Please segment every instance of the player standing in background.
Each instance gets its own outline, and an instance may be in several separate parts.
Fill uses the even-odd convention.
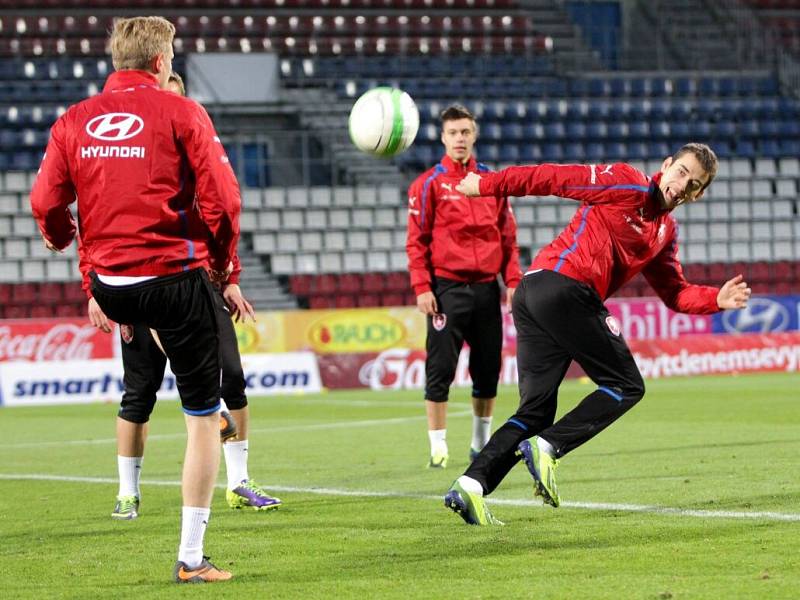
[[[174,26],[161,16],[117,19],[109,42],[115,71],[109,76],[102,93],[72,106],[52,127],[47,151],[31,193],[32,211],[48,246],[61,251],[74,239],[77,227],[68,206],[77,199],[81,242],[86,261],[91,265],[92,295],[103,312],[116,322],[143,325],[156,331],[175,375],[188,429],[182,481],[183,504],[180,546],[173,576],[176,582],[210,582],[231,579],[231,573],[214,566],[203,553],[203,542],[219,465],[220,360],[218,327],[215,312],[215,291],[209,278],[221,284],[232,272],[239,235],[240,194],[236,179],[211,121],[204,109],[192,100],[162,91],[172,71]],[[196,181],[196,196],[181,193],[191,173]]]
[[[673,310],[697,315],[745,307],[751,292],[740,274],[718,288],[687,283],[678,259],[677,224],[671,213],[678,205],[698,201],[716,174],[718,162],[712,150],[704,144],[689,143],[664,160],[660,172],[649,178],[628,164],[596,165],[543,165],[509,168],[494,174],[468,175],[458,187],[466,195],[561,196],[583,203],[563,232],[536,256],[514,299],[513,315],[516,327],[520,399],[518,411],[495,432],[488,444],[445,496],[445,504],[470,524],[500,524],[485,507],[484,495],[490,494],[521,458],[534,479],[534,493],[556,508],[560,503],[555,477],[557,460],[594,437],[637,403],[645,393],[644,383],[618,324],[602,302],[641,271],[666,305]],[[578,363],[598,388],[555,423],[558,388],[572,360]]]
[[[429,467],[445,468],[449,457],[446,436],[446,409],[450,386],[453,382],[462,345],[466,341],[470,347],[469,371],[472,379],[473,431],[470,452],[470,460],[483,448],[489,438],[501,363],[502,335],[501,294],[497,276],[502,275],[506,288],[506,303],[510,311],[514,291],[521,278],[515,220],[506,195],[486,195],[469,199],[455,188],[467,173],[483,173],[489,170],[472,156],[477,137],[477,127],[474,116],[463,106],[453,105],[442,112],[442,142],[446,150],[441,162],[418,177],[409,187],[409,209],[407,247],[411,285],[417,297],[417,307],[427,316],[426,405],[430,445]]]
[[[231,508],[252,508],[256,510],[268,510],[281,506],[280,499],[268,495],[248,474],[249,444],[248,440],[249,412],[245,390],[245,382],[236,334],[231,317],[237,320],[255,319],[253,308],[243,296],[238,285],[240,270],[238,255],[234,260],[234,269],[227,281],[222,285],[222,296],[215,294],[216,315],[218,319],[222,368],[220,431],[227,476],[226,500]],[[166,366],[166,358],[149,328],[141,324],[133,326],[122,324],[120,328],[122,358],[125,389],[117,419],[116,433],[117,437],[119,489],[112,518],[123,520],[138,518],[141,493],[139,484],[149,419],[155,405],[157,392],[162,383]],[[91,295],[89,276],[91,265],[86,262],[81,246],[80,255],[84,289],[89,296],[88,314],[93,325],[106,332],[110,332],[111,328],[107,318]],[[178,74],[172,72],[165,90],[184,96],[185,92],[183,82]],[[185,186],[184,193],[194,195],[194,180]]]

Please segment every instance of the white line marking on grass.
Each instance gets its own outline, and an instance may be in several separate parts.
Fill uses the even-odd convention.
[[[400,424],[428,419],[425,414],[407,417],[396,417],[384,419],[373,419],[357,421],[344,421],[266,428],[250,429],[249,435],[265,433],[270,434],[299,431],[311,431],[354,428]],[[26,442],[7,444],[0,444],[0,450],[59,446],[90,445],[116,443],[116,438],[102,438],[91,440],[70,440],[58,441]],[[185,438],[186,432],[148,435],[148,441],[155,440],[165,440]],[[452,412],[449,417],[456,418],[472,415],[472,410]]]
[[[800,514],[765,511],[734,511],[687,509],[646,505],[566,501],[561,503],[561,507],[598,511],[634,512],[685,517],[760,520],[792,522],[800,522]],[[441,501],[443,496],[438,496],[390,491],[352,490],[321,487],[305,487],[270,485],[270,491],[281,492],[314,494],[347,497],[369,497],[417,499]],[[39,474],[0,474],[0,480],[54,481],[84,483],[117,484],[117,478],[66,476]],[[518,507],[544,508],[540,501],[529,499],[489,499],[488,504]],[[180,481],[147,480],[140,483],[143,485],[180,487]],[[225,489],[225,485],[217,483],[216,488]]]

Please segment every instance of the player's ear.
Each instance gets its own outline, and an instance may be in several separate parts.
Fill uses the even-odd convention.
[[[671,156],[666,158],[663,162],[661,167],[660,172],[664,173],[669,167],[672,164],[673,160]]]

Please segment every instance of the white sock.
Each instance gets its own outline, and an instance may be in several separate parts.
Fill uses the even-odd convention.
[[[139,484],[143,457],[127,457],[118,455],[119,496],[135,496],[141,498]]]
[[[239,440],[235,441],[230,441],[223,444],[223,449],[225,460],[228,485],[228,489],[232,490],[238,486],[241,482],[248,479],[248,440]]]
[[[492,417],[480,417],[473,414],[473,429],[471,446],[472,450],[481,451],[489,440],[491,432]]]
[[[428,432],[431,449],[431,456],[439,454],[448,455],[448,449],[446,441],[446,429],[442,429],[438,430],[429,430]]]
[[[460,486],[466,491],[470,493],[474,493],[479,494],[483,497],[483,489],[481,484],[476,480],[472,478],[465,475],[461,475],[457,480]]]
[[[555,450],[553,446],[546,440],[541,437],[537,437],[537,445],[540,452],[548,454],[551,456],[555,456]]]
[[[202,562],[203,554],[203,540],[210,516],[210,508],[205,508],[182,506],[181,538],[178,557],[178,560],[184,563],[190,569],[196,567]]]

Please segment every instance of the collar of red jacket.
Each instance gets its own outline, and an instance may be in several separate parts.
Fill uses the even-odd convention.
[[[651,215],[655,215],[661,212],[668,212],[663,207],[662,195],[659,186],[663,173],[660,171],[652,175],[649,183],[648,196],[646,204],[646,212]]]
[[[445,167],[448,172],[459,173],[465,174],[471,171],[476,171],[477,167],[477,162],[473,156],[470,157],[466,164],[461,164],[463,163],[453,161],[448,155],[444,155],[440,163]]]
[[[158,88],[158,82],[154,74],[140,70],[122,70],[113,72],[106,81],[103,91],[106,92],[117,89],[139,86],[145,86]]]

